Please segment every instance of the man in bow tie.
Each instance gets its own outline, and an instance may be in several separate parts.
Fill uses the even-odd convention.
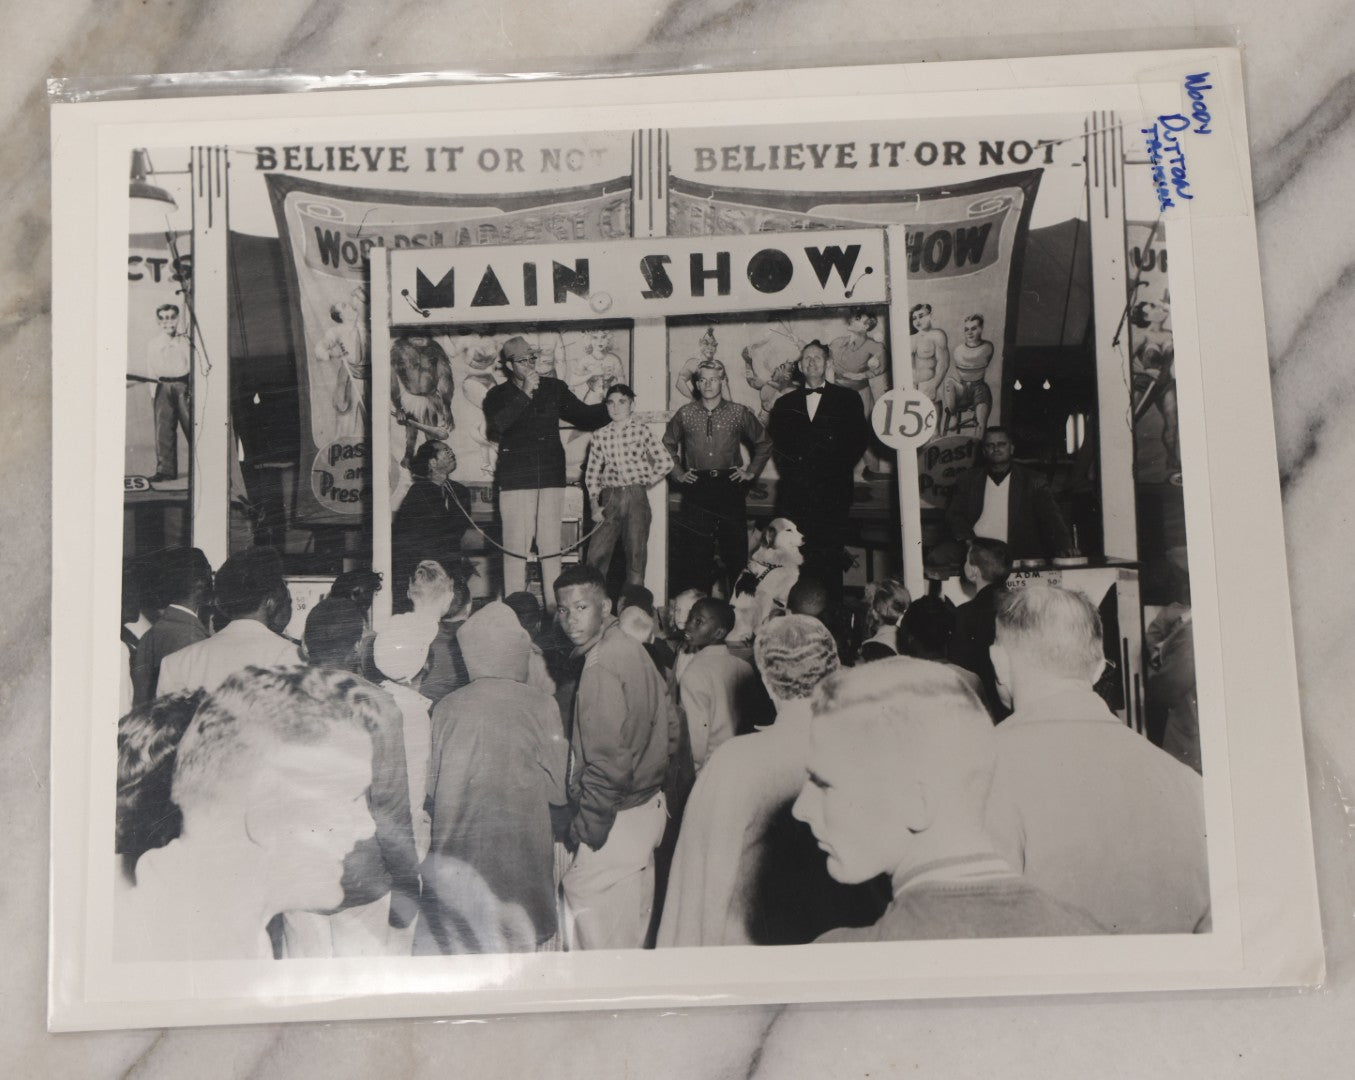
[[[841,594],[848,515],[854,496],[853,471],[870,442],[870,431],[859,394],[825,381],[831,350],[817,339],[804,346],[797,364],[803,385],[778,399],[772,408],[768,424],[777,476],[777,512],[797,523],[804,537],[805,572],[823,581],[834,598]]]

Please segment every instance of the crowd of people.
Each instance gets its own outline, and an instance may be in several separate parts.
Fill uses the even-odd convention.
[[[1211,925],[1202,787],[1198,773],[1126,726],[1093,690],[1105,663],[1100,615],[1083,594],[1048,584],[1009,589],[1006,545],[976,538],[963,564],[975,598],[959,608],[886,580],[871,590],[864,631],[846,626],[835,590],[802,572],[780,601],[741,625],[739,603],[690,588],[663,605],[634,580],[613,597],[601,569],[584,559],[551,578],[547,605],[522,589],[476,605],[461,560],[421,558],[393,585],[403,610],[373,630],[370,607],[382,580],[367,570],[345,573],[307,616],[302,641],[285,636],[292,608],[278,553],[259,547],[231,556],[214,574],[202,552],[180,549],[128,568],[124,584],[125,703],[119,729],[117,941],[122,959],[304,958],[1086,934],[1201,932]]]

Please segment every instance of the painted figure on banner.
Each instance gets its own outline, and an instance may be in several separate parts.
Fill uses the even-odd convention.
[[[367,386],[370,379],[370,350],[367,329],[367,286],[359,285],[353,289],[348,299],[330,304],[329,315],[334,325],[327,329],[314,349],[314,357],[331,386],[331,400],[335,416],[334,435],[360,438],[365,435],[368,423]]]
[[[473,408],[473,416],[464,429],[479,451],[473,468],[467,478],[484,482],[492,479],[497,462],[498,446],[486,433],[483,405],[486,396],[502,379],[498,372],[498,347],[492,338],[473,335],[463,340],[461,353],[467,373],[461,378],[462,400]]]
[[[915,388],[932,400],[938,400],[938,390],[950,366],[950,350],[947,336],[944,331],[932,325],[932,305],[928,303],[917,303],[910,310],[910,325],[912,368]]]
[[[974,434],[981,440],[994,404],[992,390],[985,378],[994,354],[994,344],[984,338],[984,316],[978,312],[965,317],[962,327],[962,341],[952,350],[952,363],[941,384],[942,412],[939,433],[943,436],[953,429],[957,434],[966,426],[964,412],[972,409]]]
[[[759,394],[759,421],[766,425],[776,401],[795,387],[794,376],[795,365],[803,342],[798,339],[783,321],[767,327],[767,332],[741,351],[744,364],[745,382]]]
[[[405,428],[405,438],[401,464],[406,471],[419,444],[425,440],[447,441],[455,425],[452,414],[454,383],[450,360],[445,350],[434,338],[425,336],[410,336],[396,339],[391,346],[391,381],[392,411],[398,424]]]
[[[878,324],[878,317],[867,309],[859,308],[850,311],[846,319],[848,333],[833,340],[829,347],[829,381],[859,394],[866,418],[870,416],[876,400],[888,390],[887,358],[884,343],[873,334]],[[869,443],[857,467],[856,476],[861,479],[888,471],[888,462]]]
[[[612,331],[604,327],[569,332],[562,335],[563,349],[564,380],[576,397],[587,404],[595,404],[603,401],[612,386],[626,381],[626,369],[616,350]]]
[[[1181,477],[1177,399],[1174,365],[1174,337],[1168,325],[1172,313],[1166,296],[1160,301],[1147,300],[1136,302],[1130,312],[1132,348],[1131,355],[1133,390],[1133,417],[1136,425],[1147,415],[1150,409],[1156,408],[1161,419],[1161,441],[1165,450],[1167,479],[1171,483],[1180,485]]]
[[[719,345],[713,325],[700,337],[698,345],[698,355],[685,361],[679,370],[674,380],[675,395],[673,399],[674,408],[678,408],[695,397],[694,378],[698,368],[707,361],[717,359]]]

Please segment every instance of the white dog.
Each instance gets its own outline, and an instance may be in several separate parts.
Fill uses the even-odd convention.
[[[790,591],[798,580],[803,558],[801,550],[803,537],[795,523],[788,518],[780,517],[773,520],[763,532],[761,543],[751,555],[748,564],[737,580],[734,591],[735,626],[726,640],[732,643],[745,643],[750,641],[760,627],[776,614],[784,613]]]

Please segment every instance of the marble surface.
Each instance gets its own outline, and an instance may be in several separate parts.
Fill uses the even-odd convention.
[[[6,526],[0,577],[8,601],[0,626],[0,798],[10,866],[0,893],[6,972],[0,983],[0,1071],[9,1076],[174,1077],[540,1076],[584,1077],[1073,1076],[1348,1076],[1355,1047],[1355,883],[1351,861],[1355,739],[1345,703],[1355,609],[1344,585],[1352,511],[1345,480],[1355,465],[1355,424],[1345,423],[1355,384],[1348,343],[1355,338],[1355,217],[1341,199],[1355,170],[1355,9],[1345,0],[1295,0],[1281,8],[1254,0],[1152,0],[1111,8],[1098,0],[887,4],[879,0],[619,0],[370,5],[321,0],[93,4],[58,0],[46,5],[6,3],[2,20],[12,47],[0,72],[0,108],[9,136],[1,160],[0,345],[7,385],[0,407],[6,466]],[[1181,995],[1092,1000],[913,1004],[530,1017],[481,1022],[389,1022],[51,1036],[44,1033],[47,905],[49,453],[51,393],[48,161],[44,77],[235,69],[352,70],[665,68],[959,58],[1235,42],[1244,47],[1265,299],[1329,974],[1327,986],[1311,993]]]

